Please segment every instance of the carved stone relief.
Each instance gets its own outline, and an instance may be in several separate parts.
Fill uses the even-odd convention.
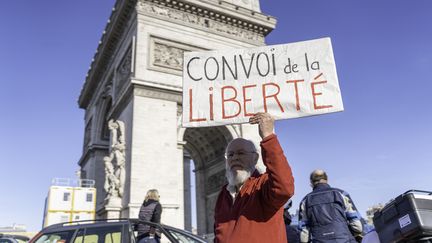
[[[150,67],[148,68],[158,71],[166,72],[178,75],[182,75],[183,63],[183,52],[188,51],[202,50],[204,49],[193,46],[177,42],[167,40],[153,36],[150,39]]]
[[[92,119],[90,119],[88,123],[87,123],[85,128],[84,143],[84,148],[85,148],[89,145],[91,136],[92,124]]]
[[[104,99],[108,98],[112,96],[112,88],[114,79],[114,75],[112,74],[111,74],[108,79],[107,85],[106,83],[102,96],[101,94],[101,98]]]
[[[124,79],[128,77],[131,73],[132,52],[132,51],[130,47],[129,48],[125,55],[124,56],[122,61],[119,66],[118,73],[120,79]]]
[[[156,43],[154,44],[153,61],[153,65],[157,66],[168,67],[177,70],[182,71],[183,54],[185,50],[165,44],[161,43]]]
[[[130,77],[132,73],[132,48],[130,45],[128,49],[125,53],[121,60],[122,60],[119,65],[117,69],[116,78],[115,92],[115,96],[117,97],[119,93],[125,85]]]

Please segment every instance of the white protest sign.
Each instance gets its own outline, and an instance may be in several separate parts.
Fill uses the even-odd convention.
[[[255,112],[268,112],[278,119],[294,118],[334,112],[343,111],[343,105],[336,70],[330,38],[323,38],[308,41],[246,49],[236,49],[220,51],[188,52],[184,53],[183,80],[183,127],[199,127],[246,123]]]

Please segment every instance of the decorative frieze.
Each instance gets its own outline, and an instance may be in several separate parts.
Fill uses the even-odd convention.
[[[194,27],[202,28],[203,30],[212,32],[253,43],[264,43],[264,35],[270,31],[267,28],[250,23],[227,16],[194,6],[186,5],[176,1],[170,1],[170,6],[163,4],[159,1],[139,0],[137,4],[137,8],[138,12],[147,15],[185,24]]]
[[[178,103],[180,103],[182,99],[181,93],[179,92],[168,92],[167,90],[157,89],[159,88],[144,87],[140,87],[136,85],[133,90],[133,94],[137,96],[153,98],[165,100],[174,101]]]

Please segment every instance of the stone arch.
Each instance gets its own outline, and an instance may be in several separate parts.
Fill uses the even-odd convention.
[[[224,155],[227,144],[234,138],[239,136],[232,126],[219,126],[217,127],[186,128],[180,128],[179,133],[180,137],[184,144],[183,148],[194,162],[195,166],[196,191],[197,221],[197,226],[198,234],[208,233],[213,231],[213,213],[214,205],[216,201],[218,193],[222,185],[226,183],[225,174]],[[187,196],[185,194],[185,200],[188,200]],[[184,176],[188,176],[187,171]],[[185,209],[186,213],[189,210]]]

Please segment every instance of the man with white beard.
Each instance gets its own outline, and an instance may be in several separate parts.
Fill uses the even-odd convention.
[[[229,183],[221,189],[216,203],[214,231],[215,237],[215,243],[240,243],[244,242],[251,243],[255,242],[260,243],[264,242],[281,243],[287,243],[285,227],[283,219],[283,206],[294,193],[294,181],[291,170],[276,136],[273,132],[274,128],[274,119],[269,113],[258,113],[249,119],[251,124],[258,124],[259,132],[262,139],[260,144],[263,161],[267,169],[265,173],[261,174],[255,169],[258,159],[258,154],[253,142],[242,138],[235,139],[229,143],[226,149],[226,176]]]

